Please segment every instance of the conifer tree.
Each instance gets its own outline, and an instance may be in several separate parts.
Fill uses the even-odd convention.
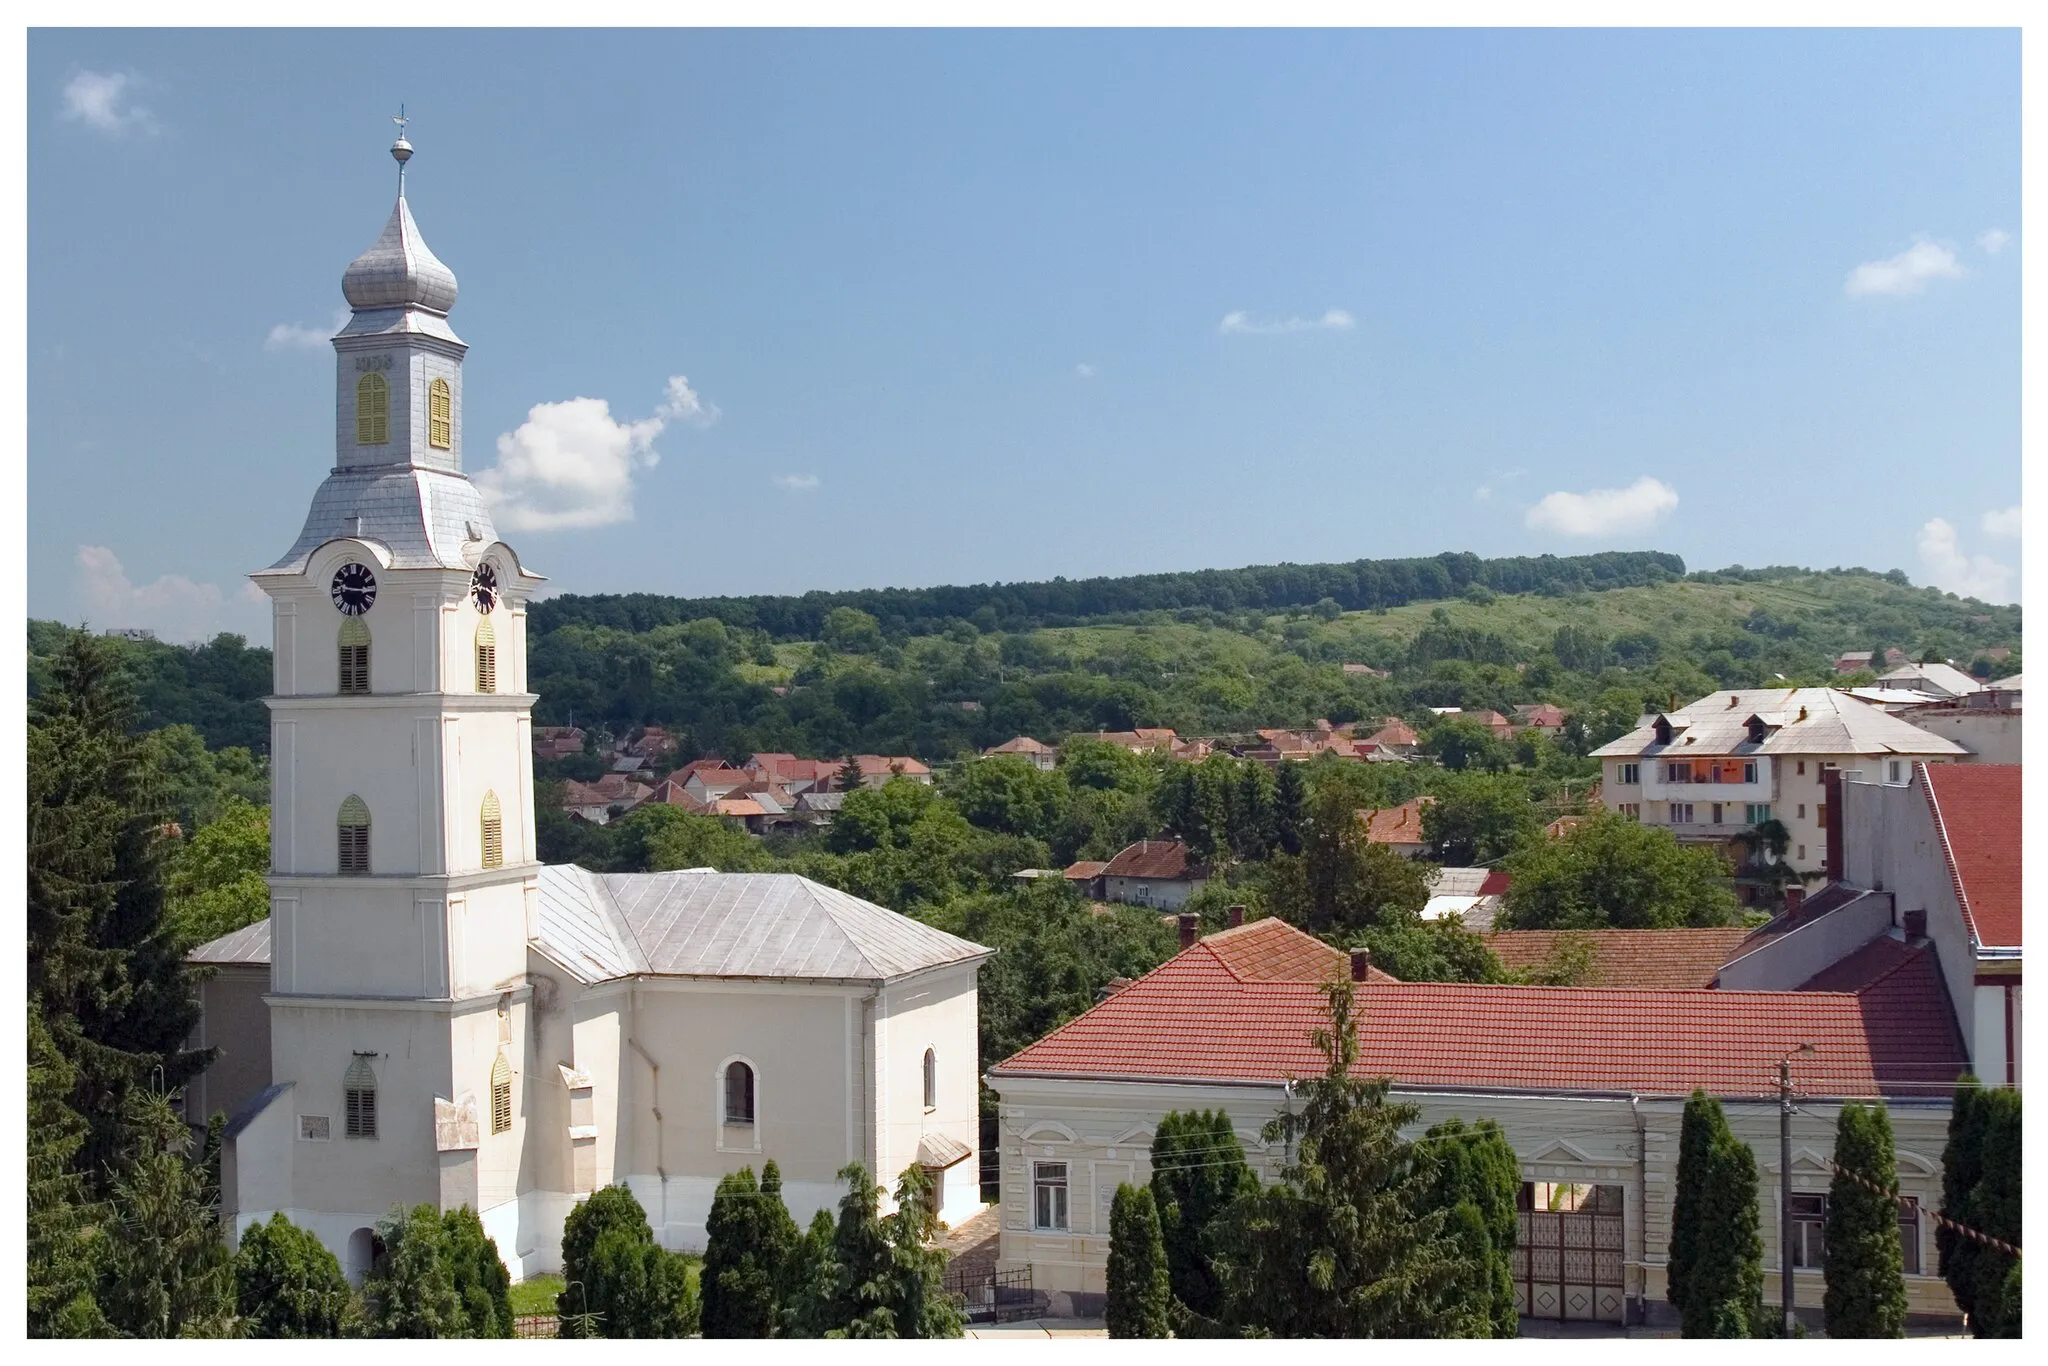
[[[1961,1221],[1989,1237],[2017,1246],[2021,1236],[2021,1093],[1999,1088],[1982,1092],[1983,1157],[1981,1173],[1967,1203],[1968,1216]],[[2021,1336],[2021,1304],[2019,1296],[2019,1259],[1995,1247],[1980,1244],[1971,1269],[1974,1280],[1970,1325],[1974,1335],[1983,1338],[2016,1338]]]
[[[298,1227],[279,1211],[268,1222],[254,1225],[242,1235],[234,1260],[236,1306],[244,1331],[251,1337],[281,1339],[335,1338],[355,1335],[361,1328],[359,1306],[336,1258],[311,1231]]]
[[[721,1178],[707,1220],[707,1243],[700,1275],[702,1333],[707,1338],[763,1338],[772,1336],[776,1317],[776,1279],[780,1270],[774,1263],[765,1235],[762,1192],[750,1166]]]
[[[1428,1199],[1432,1207],[1450,1210],[1452,1235],[1464,1246],[1473,1276],[1453,1299],[1459,1311],[1473,1315],[1469,1330],[1472,1336],[1516,1337],[1519,1327],[1513,1270],[1519,1223],[1517,1205],[1521,1186],[1520,1161],[1496,1123],[1488,1118],[1469,1128],[1455,1117],[1432,1127],[1426,1134],[1422,1152],[1431,1172]]]
[[[1203,1241],[1210,1224],[1237,1196],[1257,1185],[1225,1111],[1169,1112],[1155,1128],[1152,1145],[1150,1185],[1166,1251],[1169,1281],[1174,1298],[1195,1314],[1213,1318],[1220,1310],[1220,1295]]]
[[[369,1335],[380,1338],[449,1338],[466,1336],[470,1321],[455,1289],[454,1276],[448,1260],[446,1230],[438,1210],[424,1202],[408,1210],[395,1208],[377,1227],[383,1250],[363,1282],[365,1317]]]
[[[1169,1336],[1169,1310],[1171,1299],[1164,1247],[1156,1207],[1150,1188],[1120,1184],[1113,1198],[1106,1282],[1106,1327],[1111,1338],[1161,1338]]]
[[[1696,1088],[1686,1102],[1681,1122],[1675,1196],[1671,1217],[1671,1237],[1668,1252],[1666,1297],[1669,1303],[1682,1311],[1685,1306],[1700,1225],[1700,1216],[1713,1138],[1728,1128],[1718,1101]]]
[[[849,753],[845,758],[836,778],[836,789],[844,794],[861,790],[864,785],[862,770],[855,757]]]
[[[1825,1324],[1828,1338],[1903,1338],[1906,1306],[1898,1216],[1898,1187],[1892,1134],[1885,1106],[1850,1102],[1841,1107],[1833,1158],[1838,1170],[1830,1185],[1825,1227]]]
[[[477,1212],[465,1205],[443,1213],[445,1252],[451,1283],[468,1322],[464,1336],[483,1338],[508,1338],[513,1336],[513,1319],[509,1296],[510,1278],[494,1240],[485,1233]]]
[[[137,1089],[127,1096],[121,1130],[130,1144],[109,1198],[115,1217],[97,1299],[114,1331],[123,1337],[227,1337],[234,1328],[235,1284],[215,1208],[205,1201],[206,1173],[189,1156],[191,1132],[163,1095]]]
[[[1941,1213],[1960,1224],[1969,1224],[1971,1198],[1982,1177],[1984,1162],[1984,1131],[1988,1111],[1981,1103],[1986,1091],[1972,1074],[1964,1073],[1954,1090],[1946,1145],[1943,1154],[1943,1189]],[[1983,1245],[1939,1223],[1935,1231],[1939,1269],[1959,1308],[1968,1316],[1974,1315],[1978,1260]]]
[[[100,1337],[112,1333],[94,1295],[99,1263],[107,1248],[105,1207],[89,1201],[84,1180],[74,1169],[72,1160],[85,1139],[85,1124],[68,1105],[75,1082],[74,1070],[51,1038],[39,1011],[28,1009],[26,1327],[30,1337]]]
[[[832,1213],[821,1209],[814,1214],[811,1224],[797,1239],[785,1264],[776,1335],[791,1338],[823,1338],[831,1327],[829,1317],[838,1272],[832,1258],[837,1225]]]
[[[1710,1142],[1704,1169],[1705,1182],[1696,1206],[1697,1227],[1682,1313],[1682,1332],[1685,1337],[1727,1338],[1756,1336],[1763,1325],[1762,1292],[1762,1243],[1759,1218],[1757,1164],[1752,1149],[1729,1132],[1723,1119]]]
[[[879,1214],[880,1187],[871,1180],[864,1165],[854,1162],[841,1169],[838,1176],[849,1187],[840,1202],[831,1249],[833,1283],[825,1320],[827,1337],[888,1338],[897,1336],[891,1281],[894,1267],[893,1251]]]
[[[902,1172],[896,1193],[897,1210],[883,1222],[893,1250],[894,1315],[897,1336],[907,1338],[956,1338],[961,1336],[961,1317],[954,1303],[944,1292],[945,1253],[931,1244],[942,1227],[939,1216],[939,1188],[932,1171],[914,1163]]]
[[[1279,765],[1275,778],[1274,807],[1274,840],[1280,852],[1290,856],[1299,855],[1302,847],[1302,826],[1306,815],[1308,796],[1306,783],[1298,763],[1284,762]]]
[[[623,1184],[600,1189],[573,1210],[563,1224],[563,1289],[557,1296],[557,1313],[566,1322],[587,1314],[598,1336],[614,1339],[682,1338],[697,1330],[698,1302],[689,1291],[684,1259],[657,1245],[642,1206]]]

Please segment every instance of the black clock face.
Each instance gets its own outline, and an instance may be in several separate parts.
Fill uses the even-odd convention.
[[[362,564],[351,562],[337,570],[331,583],[330,596],[337,609],[345,615],[358,616],[368,611],[375,601],[377,584],[372,571]]]
[[[472,598],[478,611],[487,615],[493,610],[498,596],[497,577],[491,563],[485,562],[480,564],[474,572],[472,586]]]

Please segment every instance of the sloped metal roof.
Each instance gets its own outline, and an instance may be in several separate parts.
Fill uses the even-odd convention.
[[[398,464],[357,465],[334,470],[317,490],[301,533],[288,553],[262,573],[301,573],[310,555],[327,541],[354,536],[382,544],[391,554],[391,568],[471,568],[497,538],[489,509],[479,490],[462,473]]]
[[[269,964],[271,957],[271,922],[266,918],[202,945],[187,954],[188,961],[213,964]]]
[[[646,961],[597,876],[574,865],[543,866],[538,882],[538,947],[588,983],[646,971]]]
[[[1671,744],[1657,745],[1652,716],[1626,735],[1591,752],[1593,757],[1647,756],[1676,758],[1758,754],[1877,755],[1891,753],[1921,755],[1956,755],[1968,753],[1961,745],[1923,730],[1841,690],[1824,688],[1723,690],[1666,715],[1675,728]],[[1751,742],[1747,722],[1754,715],[1774,727],[1761,743]]]

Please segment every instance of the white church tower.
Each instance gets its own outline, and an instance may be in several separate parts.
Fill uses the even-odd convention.
[[[404,195],[405,162],[413,155],[400,119],[398,199],[379,239],[347,268],[341,286],[354,315],[332,341],[336,354],[336,458],[295,544],[280,561],[251,577],[273,601],[271,968],[269,1007],[274,1103],[262,1108],[267,1142],[237,1144],[239,1187],[285,1195],[269,1205],[319,1234],[359,1274],[369,1263],[372,1227],[395,1204],[477,1208],[509,1253],[516,1243],[524,1110],[512,1096],[528,1072],[526,960],[538,882],[524,634],[529,596],[539,581],[497,537],[485,502],[463,472],[463,344],[448,322],[457,280],[424,243]]]

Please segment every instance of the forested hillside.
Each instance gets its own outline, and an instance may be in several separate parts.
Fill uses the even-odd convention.
[[[1843,650],[1892,648],[1973,662],[1987,646],[2014,650],[1995,672],[2018,671],[2021,612],[1911,586],[1895,572],[1734,569],[1679,577],[1675,556],[1609,556],[1486,561],[1464,556],[1041,584],[746,599],[556,598],[534,606],[529,666],[538,721],[616,732],[658,722],[680,731],[686,752],[903,753],[940,761],[1026,733],[1051,742],[1071,732],[1168,725],[1185,734],[1222,734],[1458,706],[1508,711],[1517,702],[1554,701],[1580,713],[1595,740],[1650,707],[1724,687],[1834,680],[1830,661]],[[227,635],[200,647],[116,641],[138,690],[146,726],[188,722],[212,745],[266,749],[269,652]],[[38,690],[62,627],[30,622],[30,690]],[[1128,610],[1066,625],[1066,611],[1205,597],[1200,604]],[[1367,588],[1388,598],[1423,589],[1440,596],[1355,608]],[[1346,662],[1387,670],[1386,679],[1343,671]],[[1239,594],[1262,597],[1263,605],[1224,607]],[[1534,584],[1532,591],[1502,592],[1487,582]]]

